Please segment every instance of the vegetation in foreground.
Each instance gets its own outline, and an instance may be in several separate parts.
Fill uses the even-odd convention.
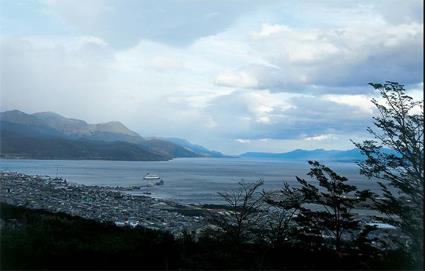
[[[371,84],[381,95],[380,100],[372,99],[372,103],[376,106],[379,115],[374,118],[374,127],[367,130],[373,137],[369,140],[354,144],[367,159],[359,163],[361,173],[379,184],[382,189],[382,194],[376,194],[366,190],[360,190],[356,187],[347,183],[347,178],[340,176],[330,168],[315,161],[309,161],[311,168],[307,180],[297,177],[298,187],[292,187],[287,183],[279,192],[257,193],[262,181],[254,183],[240,183],[239,189],[221,194],[231,211],[227,217],[215,217],[216,223],[227,233],[232,235],[235,243],[267,241],[275,246],[291,243],[302,244],[304,248],[309,247],[318,254],[325,248],[334,252],[338,261],[347,256],[351,257],[380,254],[383,249],[392,249],[398,247],[404,250],[409,259],[408,266],[420,270],[423,266],[423,245],[424,157],[423,102],[414,100],[406,94],[403,85],[388,81],[383,84]],[[355,214],[354,209],[363,207],[380,213],[372,219],[395,227],[393,234],[387,235],[366,221],[361,221],[359,215]],[[353,269],[359,264],[353,264]]]
[[[403,251],[393,250],[379,252],[372,250],[364,251],[364,254],[349,254],[339,257],[332,249],[308,247],[303,244],[284,244],[277,246],[264,243],[235,243],[231,233],[213,236],[204,236],[195,241],[189,234],[176,238],[167,233],[139,228],[119,228],[114,225],[104,224],[63,214],[55,214],[37,210],[32,210],[1,204],[1,269],[164,269],[366,269],[406,269],[410,267],[408,256]]]

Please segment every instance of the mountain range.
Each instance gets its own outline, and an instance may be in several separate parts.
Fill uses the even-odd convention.
[[[117,121],[95,124],[89,124],[82,120],[67,118],[52,112],[43,112],[31,114],[15,110],[0,113],[0,156],[4,158],[60,159],[86,159],[121,160],[168,160],[179,157],[224,157],[221,153],[209,150],[201,146],[193,144],[185,140],[174,138],[169,140],[165,138],[144,138],[121,123]]]
[[[366,158],[361,154],[359,149],[355,148],[350,150],[327,150],[321,149],[309,150],[305,150],[299,149],[292,151],[284,153],[276,153],[254,152],[248,152],[240,155],[239,157],[243,158],[256,159],[278,159],[296,161],[305,161],[312,160],[323,161],[346,162],[351,162],[360,161]],[[398,155],[398,153],[392,150],[388,149],[383,149],[383,152],[389,154]]]
[[[240,157],[245,158],[260,158],[273,159],[296,160],[308,160],[331,161],[354,161],[363,160],[362,155],[358,149],[353,149],[344,151],[340,150],[323,150],[325,149],[307,150],[298,149],[296,150],[284,153],[275,153],[253,152],[248,152],[240,155]]]
[[[228,157],[219,152],[210,150],[200,145],[194,144],[184,139],[172,137],[143,137],[120,122],[116,121],[94,124],[90,124],[82,120],[68,118],[52,112],[44,112],[29,114],[16,110],[0,112],[0,157],[5,158],[58,159],[81,159],[150,161],[167,160],[180,157]],[[364,158],[358,149],[344,150],[326,150],[322,149],[310,150],[298,149],[285,153],[247,152],[238,156],[242,158],[255,159],[277,159],[299,161],[315,160],[322,161],[334,161],[347,162],[360,161]]]

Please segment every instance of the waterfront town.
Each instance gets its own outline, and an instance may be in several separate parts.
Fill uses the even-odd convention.
[[[141,195],[133,195],[126,193],[126,189],[118,187],[112,187],[90,186],[71,183],[62,178],[54,178],[47,176],[32,176],[14,172],[0,172],[0,201],[11,205],[34,209],[42,209],[54,212],[60,212],[102,222],[111,222],[118,226],[128,226],[132,227],[141,226],[151,229],[167,231],[177,235],[185,231],[193,231],[202,227],[204,218],[201,211],[193,206],[188,206],[169,201],[161,200]]]
[[[165,231],[169,232],[176,236],[180,236],[184,232],[189,232],[197,234],[208,228],[215,228],[215,225],[210,224],[207,217],[213,212],[217,214],[227,216],[229,211],[221,208],[209,209],[199,205],[185,205],[174,202],[133,193],[139,187],[115,187],[86,185],[71,183],[62,178],[36,175],[29,175],[13,172],[0,171],[0,202],[32,209],[41,209],[53,212],[59,212],[107,223],[113,223],[117,226],[122,227],[126,226],[131,227],[141,226],[150,229]],[[377,226],[372,236],[387,239],[388,235],[399,234],[397,229],[391,225],[373,222],[371,218],[377,214],[366,209],[359,209],[360,213],[357,214],[365,224]],[[396,244],[391,244],[391,247],[396,247]]]

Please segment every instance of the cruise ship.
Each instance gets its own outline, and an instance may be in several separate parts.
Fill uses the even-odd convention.
[[[150,185],[163,185],[164,183],[164,182],[158,175],[154,175],[154,174],[147,173],[143,178],[143,180],[147,182]]]

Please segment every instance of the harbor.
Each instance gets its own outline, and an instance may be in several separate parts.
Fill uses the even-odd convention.
[[[194,231],[202,226],[204,218],[202,214],[204,211],[197,207],[180,204],[170,201],[157,199],[142,195],[133,195],[126,192],[132,188],[83,185],[71,183],[62,178],[53,178],[48,176],[28,175],[15,172],[0,172],[0,201],[15,206],[19,206],[32,209],[41,209],[53,212],[60,212],[102,222],[113,223],[118,226],[128,226],[133,227],[140,226],[157,230],[167,231],[177,235],[185,231]]]

